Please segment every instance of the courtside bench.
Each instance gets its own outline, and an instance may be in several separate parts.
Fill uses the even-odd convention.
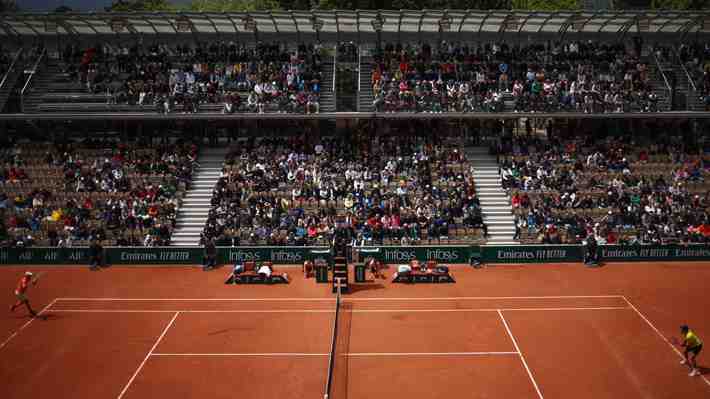
[[[244,270],[238,273],[233,271],[225,282],[225,284],[289,284],[288,275],[285,273],[275,273],[272,262],[262,262],[258,263],[253,261],[246,261],[244,264]],[[264,266],[271,268],[271,275],[269,276],[263,273],[259,273],[259,269]]]
[[[394,274],[393,283],[456,283],[447,266],[439,266],[436,261],[431,260],[426,262],[425,264],[420,264],[418,261],[414,260],[410,262],[411,271],[405,273],[397,272]]]

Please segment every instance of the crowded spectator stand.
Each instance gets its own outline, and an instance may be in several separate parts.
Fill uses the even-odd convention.
[[[578,243],[593,235],[598,244],[638,244],[707,243],[710,218],[707,211],[710,197],[707,187],[708,165],[706,157],[693,146],[687,146],[677,137],[650,141],[641,147],[627,137],[606,139],[602,142],[589,136],[568,140],[543,140],[538,137],[519,137],[503,140],[498,149],[501,161],[502,186],[509,191],[517,223],[516,238],[545,244]]]
[[[478,238],[485,229],[480,213],[480,203],[476,196],[471,167],[456,145],[444,142],[442,138],[408,137],[402,133],[389,136],[369,134],[365,127],[350,136],[326,139],[313,143],[306,142],[306,136],[256,139],[243,142],[233,148],[226,158],[222,175],[214,188],[210,211],[202,239],[215,239],[219,245],[336,245],[336,249],[350,243],[387,244],[436,243]]]
[[[108,246],[163,246],[169,244],[182,195],[189,187],[193,170],[197,165],[197,145],[179,141],[173,144],[153,146],[87,140],[79,143],[30,145],[16,145],[1,152],[0,186],[0,207],[8,245],[22,247],[39,246],[60,247],[87,246],[94,239]]]
[[[374,66],[372,76],[375,109],[379,112],[420,112],[431,113],[454,112],[503,112],[505,98],[512,98],[515,112],[561,112],[565,111],[589,113],[658,112],[658,100],[649,88],[649,78],[646,66],[635,49],[627,48],[622,44],[609,44],[590,41],[550,42],[528,44],[486,43],[442,42],[437,43],[401,44],[386,43],[383,50],[373,56]]]
[[[220,104],[222,113],[229,114],[241,112],[266,113],[319,113],[319,99],[322,79],[321,66],[321,47],[313,44],[302,44],[289,48],[283,42],[249,44],[231,41],[185,43],[181,44],[153,43],[117,44],[107,41],[87,48],[82,48],[75,44],[68,44],[61,53],[61,69],[69,78],[79,81],[90,94],[105,94],[110,104],[137,106],[145,111],[163,113],[198,113],[201,108]]]

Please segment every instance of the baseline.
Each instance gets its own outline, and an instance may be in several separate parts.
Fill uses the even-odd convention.
[[[392,356],[493,356],[520,355],[517,351],[483,351],[479,352],[363,352],[343,353],[338,355],[342,357],[372,357],[383,356],[387,357]],[[155,357],[256,357],[309,357],[313,356],[320,357],[324,357],[329,356],[329,353],[299,353],[277,352],[271,353],[151,353],[150,356]]]
[[[474,296],[452,297],[385,297],[353,298],[343,298],[343,301],[350,302],[381,301],[432,301],[443,300],[447,301],[456,300],[474,300],[535,299],[574,299],[597,298],[612,298],[623,299],[624,295],[568,295],[564,296]],[[318,297],[284,298],[280,297],[242,298],[131,298],[109,297],[63,297],[55,299],[59,301],[236,301],[234,302],[244,301],[335,301],[335,298],[323,297]]]
[[[341,312],[348,313],[427,313],[450,312],[481,312],[494,313],[500,311],[570,311],[597,310],[632,310],[632,307],[622,306],[617,307],[565,307],[543,308],[479,308],[427,309],[341,309]],[[238,310],[204,310],[174,309],[157,310],[145,309],[50,309],[45,310],[48,312],[55,313],[288,313],[332,313],[332,310],[312,309],[294,309],[286,310],[282,309]]]

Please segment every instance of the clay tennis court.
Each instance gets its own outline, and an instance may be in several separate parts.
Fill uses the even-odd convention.
[[[710,396],[707,368],[701,377],[691,377],[666,337],[677,336],[679,324],[687,323],[704,339],[710,338],[710,323],[704,311],[710,302],[704,291],[710,278],[710,265],[698,263],[609,264],[597,270],[577,265],[502,265],[476,270],[462,266],[452,268],[457,284],[394,285],[384,280],[355,287],[352,293],[343,295],[338,320],[331,398],[676,398],[702,398]],[[110,268],[96,273],[80,268],[41,267],[48,272],[28,296],[47,319],[26,319],[24,309],[0,316],[0,398],[234,398],[323,398],[328,372],[336,301],[328,286],[303,279],[297,268],[289,269],[290,285],[256,286],[225,286],[226,268],[207,273],[195,268]],[[13,302],[12,290],[21,273],[32,267],[5,267],[0,270],[0,282],[7,307]],[[701,353],[699,364],[708,365],[708,353]]]

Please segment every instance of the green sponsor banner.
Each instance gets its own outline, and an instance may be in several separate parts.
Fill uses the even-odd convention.
[[[59,248],[33,247],[31,248],[0,248],[0,264],[88,264],[88,248]]]
[[[369,257],[373,257],[386,263],[406,263],[415,259],[420,261],[435,260],[440,263],[468,263],[472,253],[472,247],[468,246],[368,246],[366,247],[358,247],[361,258]]]
[[[702,245],[689,245],[685,246],[679,245],[655,245],[643,246],[645,245],[631,246],[605,245],[599,247],[599,253],[602,261],[636,261],[659,260],[672,261],[695,260],[710,260],[710,246]]]
[[[136,264],[140,265],[147,264],[201,264],[203,257],[205,251],[201,248],[175,247],[113,247],[105,249],[105,263],[110,264]]]
[[[501,246],[485,245],[479,246],[376,246],[358,247],[361,258],[372,256],[387,263],[407,263],[414,259],[422,261],[435,260],[440,263],[468,263],[471,257],[481,256],[481,261],[485,263],[527,263],[582,262],[584,247],[577,245],[535,245]],[[105,263],[118,265],[171,264],[186,264],[197,265],[202,263],[204,252],[203,248],[191,247],[105,247]],[[599,254],[602,261],[665,261],[710,260],[710,246],[700,245],[660,245],[656,246],[599,246]],[[330,263],[332,258],[328,247],[220,247],[218,251],[218,261],[223,264],[248,261],[270,261],[276,264],[300,264],[306,260],[324,259]],[[31,264],[35,265],[64,264],[88,264],[88,247],[62,248],[32,247],[30,248],[0,248],[0,264]]]
[[[205,249],[198,247],[106,247],[104,251],[104,263],[109,264],[137,265],[156,264],[187,264],[198,265],[202,263]],[[299,264],[308,258],[313,259],[323,258],[329,261],[330,255],[327,247],[227,247],[218,249],[218,260],[224,264],[232,264],[238,261],[252,260],[257,261],[271,261],[277,264]],[[32,247],[30,248],[0,248],[0,264],[89,264],[88,247],[62,248]]]
[[[220,254],[219,258],[223,263],[232,264],[236,262],[253,261],[270,261],[276,264],[300,264],[309,259],[315,260],[322,257],[328,261],[331,258],[327,247],[228,247],[219,249]]]
[[[483,263],[536,263],[559,262],[578,262],[582,260],[582,254],[581,247],[577,245],[547,245],[529,246],[525,245],[511,246],[493,246],[485,245],[481,247],[481,258]]]

